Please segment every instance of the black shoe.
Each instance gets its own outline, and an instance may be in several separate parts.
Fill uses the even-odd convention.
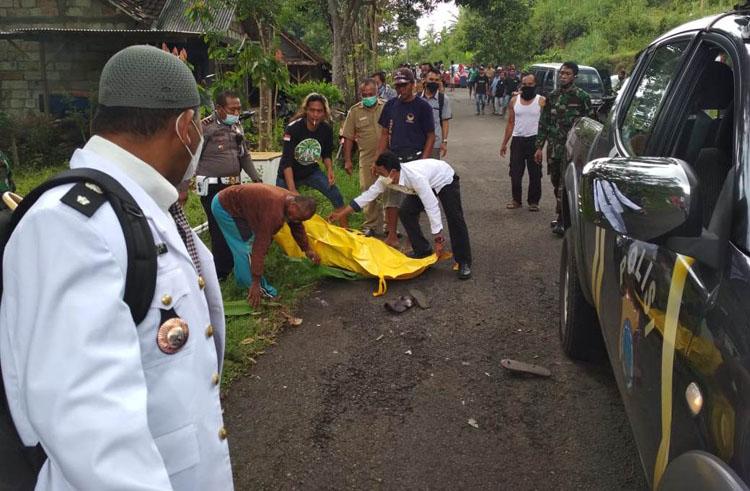
[[[407,253],[406,254],[407,257],[414,259],[420,259],[428,257],[432,255],[434,251],[431,250],[423,252],[411,251]]]
[[[556,222],[555,226],[553,227],[552,232],[556,235],[561,237],[564,235],[565,231],[563,224],[560,222]]]
[[[557,219],[555,219],[550,222],[550,228],[555,228],[557,224]]]
[[[460,264],[459,267],[458,274],[458,278],[461,280],[466,280],[470,278],[472,273],[471,272],[471,268],[469,264]]]

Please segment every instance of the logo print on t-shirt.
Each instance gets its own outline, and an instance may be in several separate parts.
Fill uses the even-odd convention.
[[[409,123],[414,123],[415,119],[415,115],[412,113],[408,113],[406,116],[406,122]]]
[[[295,148],[295,160],[302,165],[311,165],[317,163],[321,156],[322,150],[321,143],[317,140],[312,138],[308,138],[301,141]]]

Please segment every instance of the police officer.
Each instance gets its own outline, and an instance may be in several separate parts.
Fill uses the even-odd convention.
[[[207,216],[215,265],[219,279],[223,280],[233,270],[233,261],[231,252],[211,212],[211,203],[215,195],[226,187],[240,182],[240,171],[244,169],[253,182],[260,182],[261,180],[253,164],[240,121],[241,104],[238,93],[225,91],[218,94],[215,99],[215,112],[210,116],[202,120],[205,143],[198,167],[196,179],[196,189],[201,198],[201,203]]]
[[[568,133],[578,118],[592,115],[590,95],[582,89],[576,86],[574,82],[579,70],[578,65],[573,62],[564,62],[559,71],[560,87],[550,94],[544,107],[540,118],[536,144],[535,160],[541,164],[543,156],[542,150],[546,142],[548,143],[547,152],[547,167],[557,200],[556,209],[556,219],[552,222],[553,232],[561,237],[564,233],[564,229],[561,217],[561,201],[564,190],[563,174],[566,155],[565,145]]]
[[[123,231],[108,200],[62,200],[74,185],[63,185],[46,192],[24,216],[7,244],[3,274],[3,297],[0,309],[0,358],[9,407],[18,433],[26,446],[41,443],[48,457],[38,476],[36,490],[123,489],[229,490],[233,485],[226,431],[223,426],[219,387],[224,345],[224,320],[221,295],[210,252],[182,220],[175,186],[194,174],[203,141],[197,110],[200,98],[191,72],[179,58],[151,46],[131,46],[112,56],[101,73],[97,113],[92,122],[92,138],[72,155],[70,167],[102,170],[123,185],[139,205],[159,246],[155,292],[145,319],[136,326],[123,296],[128,260]],[[81,194],[95,197],[95,189],[81,186]]]

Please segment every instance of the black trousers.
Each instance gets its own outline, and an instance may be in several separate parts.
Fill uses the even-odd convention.
[[[456,261],[460,264],[471,264],[472,258],[468,231],[463,214],[460,192],[459,176],[455,175],[452,183],[445,186],[437,195],[446,216],[453,254]],[[432,244],[424,236],[419,224],[420,215],[424,210],[424,206],[418,195],[406,195],[399,210],[399,217],[411,242],[413,250],[417,253],[427,253],[432,250]]]
[[[211,203],[215,195],[230,185],[219,183],[217,184],[208,184],[208,194],[205,196],[201,196],[201,203],[207,216],[210,237],[215,268],[219,279],[225,279],[233,269],[233,257],[228,245],[211,211]]]
[[[510,165],[510,172],[513,200],[517,203],[522,203],[522,184],[525,169],[528,169],[529,178],[528,199],[528,204],[538,204],[540,200],[542,188],[541,184],[542,176],[542,167],[534,160],[534,156],[536,149],[536,136],[528,137],[518,137],[514,136],[511,142]]]

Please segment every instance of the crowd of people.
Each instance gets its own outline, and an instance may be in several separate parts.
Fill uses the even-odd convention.
[[[393,88],[382,71],[360,81],[358,102],[351,107],[342,126],[344,169],[351,175],[358,160],[360,193],[347,204],[337,186],[333,163],[334,133],[327,99],[318,93],[309,94],[284,130],[282,156],[275,185],[263,184],[254,166],[239,118],[242,106],[238,93],[227,91],[216,94],[214,113],[199,120],[200,97],[191,71],[179,58],[151,46],[131,46],[114,55],[102,69],[92,138],[70,158],[72,169],[94,169],[120,184],[127,207],[90,180],[58,185],[28,206],[5,248],[0,326],[0,349],[3,383],[18,442],[6,448],[21,455],[36,444],[39,458],[32,472],[39,489],[232,489],[232,475],[218,389],[225,343],[224,315],[219,281],[233,273],[235,283],[248,289],[247,300],[254,307],[278,292],[264,277],[264,260],[273,237],[286,223],[300,249],[315,263],[320,261],[307,236],[304,225],[316,212],[317,200],[298,194],[302,187],[316,190],[332,203],[331,221],[346,227],[349,214],[364,211],[363,232],[400,248],[399,220],[408,237],[410,258],[441,257],[448,249],[442,221],[444,213],[459,280],[471,278],[472,254],[469,231],[463,213],[459,175],[448,162],[454,65],[423,63],[415,70],[402,66],[393,73]],[[537,94],[533,74],[518,75],[514,68],[469,66],[468,87],[478,115],[489,105],[495,113],[509,115],[499,155],[505,157],[510,141],[511,209],[521,208],[521,178],[529,170],[528,210],[537,211],[541,194],[542,149],[547,146],[548,169],[560,207],[565,136],[575,120],[591,111],[588,95],[574,85],[578,65],[568,62],[560,70],[561,88],[545,98]],[[213,255],[189,226],[182,207],[192,179],[207,217]],[[127,222],[142,227],[136,239],[124,229]],[[139,285],[129,283],[136,268],[144,268]],[[425,212],[431,231],[426,237],[419,222]],[[153,241],[154,246],[134,255],[134,247]],[[240,172],[244,170],[253,182],[240,184]]]

